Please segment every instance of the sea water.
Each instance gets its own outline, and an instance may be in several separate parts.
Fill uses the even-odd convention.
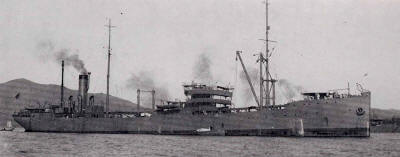
[[[18,131],[9,132],[4,131],[0,133],[0,156],[10,157],[29,156],[97,156],[141,156],[145,157],[150,156],[186,156],[190,157],[203,156],[271,156],[275,157],[310,156],[340,156],[363,157],[367,156],[382,157],[391,156],[396,157],[400,157],[400,134],[391,133],[373,134],[368,138],[351,138],[347,137],[331,138],[269,137],[261,137],[239,136],[230,137],[216,136],[176,136],[154,135],[122,134],[87,134],[65,133],[38,133]]]

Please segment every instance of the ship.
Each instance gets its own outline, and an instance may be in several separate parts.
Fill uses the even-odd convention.
[[[64,100],[63,89],[63,61],[62,65],[61,94],[60,104],[52,105],[43,108],[26,108],[13,114],[14,120],[28,132],[80,133],[114,133],[168,135],[195,135],[218,136],[283,136],[306,137],[370,137],[370,126],[369,122],[371,102],[371,92],[363,88],[358,84],[361,90],[358,94],[351,94],[349,85],[346,93],[341,93],[337,90],[322,92],[310,92],[302,93],[304,99],[276,105],[275,86],[277,80],[272,77],[269,70],[270,55],[268,43],[273,41],[268,39],[269,26],[267,13],[265,41],[266,47],[265,53],[260,53],[258,59],[260,66],[260,89],[258,95],[256,93],[241,56],[241,51],[236,51],[236,58],[240,61],[256,103],[255,105],[244,107],[234,107],[232,101],[234,89],[228,86],[218,86],[192,82],[183,85],[183,92],[186,97],[186,101],[168,101],[163,104],[155,105],[154,90],[141,92],[151,92],[153,96],[152,101],[152,107],[151,111],[109,112],[109,78],[111,47],[109,42],[108,49],[107,92],[106,106],[94,104],[94,97],[88,94],[90,78],[90,73],[85,72],[79,73],[79,89],[76,98],[70,96],[68,100]],[[140,109],[140,89],[138,89],[137,109]],[[108,25],[110,42],[111,24],[111,20]],[[268,2],[266,3],[266,9],[268,14]]]

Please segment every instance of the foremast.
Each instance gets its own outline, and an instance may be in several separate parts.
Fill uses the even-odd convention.
[[[106,105],[106,117],[109,117],[109,87],[110,71],[110,64],[111,48],[111,28],[116,27],[111,25],[111,19],[109,19],[109,23],[108,25],[104,25],[108,28],[108,56],[107,77],[107,88]]]

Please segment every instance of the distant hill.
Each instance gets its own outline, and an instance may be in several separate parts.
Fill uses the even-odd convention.
[[[372,112],[371,118],[374,119],[385,119],[400,118],[400,110],[390,109],[380,109],[374,108],[373,107]]]
[[[44,104],[59,104],[60,100],[60,86],[51,84],[40,84],[30,81],[26,79],[16,79],[0,84],[0,129],[5,125],[6,121],[12,119],[12,113],[20,110],[26,107],[37,107]],[[114,96],[110,96],[110,111],[136,111],[136,104],[129,101]],[[94,95],[95,99],[95,104],[104,105],[106,101],[106,94],[100,93],[90,93],[90,95]],[[65,88],[64,93],[64,97],[66,101],[71,94],[76,100],[77,91]]]

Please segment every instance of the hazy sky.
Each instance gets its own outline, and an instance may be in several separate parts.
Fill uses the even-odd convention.
[[[52,44],[54,51],[68,49],[71,54],[77,54],[85,63],[87,69],[92,72],[90,92],[106,92],[107,31],[104,26],[108,18],[112,18],[112,24],[117,26],[112,32],[111,85],[111,94],[136,102],[136,91],[127,88],[128,80],[133,74],[138,75],[145,73],[153,78],[156,85],[167,88],[172,98],[184,98],[181,83],[196,80],[193,73],[195,64],[202,53],[209,57],[213,80],[222,84],[234,85],[240,89],[248,84],[239,81],[236,74],[242,70],[235,60],[235,50],[242,50],[244,60],[249,69],[258,67],[254,54],[264,50],[264,43],[258,39],[265,38],[265,7],[262,0],[169,0],[85,1],[58,0],[40,1],[22,1],[0,0],[0,83],[19,78],[26,78],[33,81],[46,84],[59,84],[61,69],[51,53],[43,50],[40,45],[44,43]],[[400,60],[400,1],[392,0],[270,0],[270,39],[279,42],[270,45],[275,48],[272,58],[272,75],[280,79],[285,79],[307,91],[322,91],[338,88],[346,88],[349,81],[354,92],[356,82],[362,83],[364,87],[372,91],[372,106],[380,108],[393,108],[400,109]],[[71,67],[66,68],[65,86],[77,90],[78,72]]]

